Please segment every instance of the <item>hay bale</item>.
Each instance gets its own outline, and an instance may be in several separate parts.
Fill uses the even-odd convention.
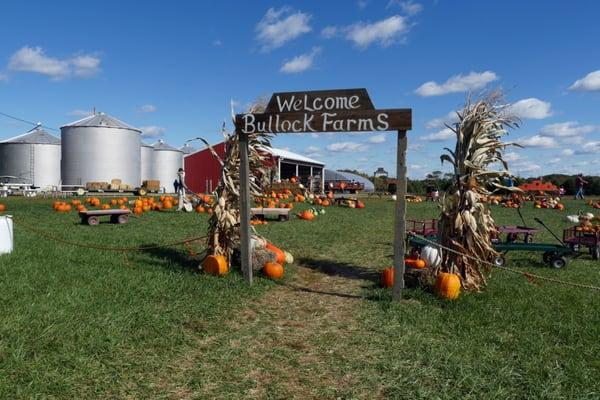
[[[120,179],[112,179],[110,183],[110,184],[118,187],[118,186],[122,184],[122,180]]]
[[[257,247],[252,251],[252,259],[251,259],[253,271],[260,271],[263,267],[265,263],[270,262],[276,262],[277,258],[275,253],[265,248]]]

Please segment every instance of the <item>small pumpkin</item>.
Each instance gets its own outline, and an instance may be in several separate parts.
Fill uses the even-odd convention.
[[[301,219],[307,220],[310,221],[314,220],[315,216],[314,213],[308,210],[306,210],[299,214],[298,213],[298,217]]]
[[[332,191],[331,191],[327,193],[327,198],[331,200],[332,199],[334,198],[334,195]]]
[[[271,243],[267,243],[265,247],[267,249],[275,253],[277,263],[284,265],[283,264],[285,263],[286,259],[285,254],[282,250],[275,246]]]
[[[203,206],[200,206],[196,207],[196,212],[199,213],[204,213],[205,211],[204,207]]]
[[[224,255],[210,255],[203,261],[203,271],[208,274],[213,275],[219,276],[223,275],[227,273],[229,268],[227,260]]]
[[[416,269],[422,269],[426,267],[426,263],[425,260],[421,259],[405,259],[405,265]]]
[[[0,212],[4,212],[6,210],[6,206],[5,205],[0,203]]]
[[[282,278],[284,273],[284,269],[282,265],[279,263],[271,262],[267,262],[263,267],[262,271],[265,276],[271,279],[278,279]]]
[[[167,200],[164,201],[162,205],[164,209],[171,209],[173,207],[173,203],[172,201],[167,199]]]
[[[458,275],[451,273],[447,273],[443,272],[438,275],[435,285],[435,289],[438,295],[446,299],[452,300],[458,298],[460,293],[461,285],[460,279]]]
[[[394,271],[393,267],[388,267],[390,268],[387,268],[382,271],[381,280],[381,286],[385,288],[389,288],[393,286],[394,280]]]
[[[137,215],[141,215],[143,212],[143,211],[142,207],[135,207],[134,209],[134,213]]]
[[[356,204],[356,208],[361,209],[365,208],[365,204],[363,202],[359,201],[357,201]]]

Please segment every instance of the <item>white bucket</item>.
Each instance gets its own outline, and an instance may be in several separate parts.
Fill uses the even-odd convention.
[[[4,216],[0,216],[0,255],[2,254],[11,253],[13,249],[13,221],[12,216],[8,215]]]

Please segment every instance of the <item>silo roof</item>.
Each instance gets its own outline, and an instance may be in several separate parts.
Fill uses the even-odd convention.
[[[84,118],[79,120],[63,126],[64,127],[97,127],[112,128],[133,130],[138,132],[142,131],[129,125],[124,122],[119,120],[104,113],[99,113]]]
[[[152,148],[153,146],[142,141],[141,143],[141,147],[148,147]]]
[[[1,143],[12,143],[35,144],[42,144],[61,145],[61,140],[57,137],[53,136],[41,128],[37,127],[25,133],[3,141]]]
[[[185,155],[190,154],[196,151],[197,150],[188,144],[184,144],[183,146],[178,149],[183,152]]]
[[[182,151],[166,143],[165,143],[162,139],[152,145],[155,151],[175,151],[180,152]]]

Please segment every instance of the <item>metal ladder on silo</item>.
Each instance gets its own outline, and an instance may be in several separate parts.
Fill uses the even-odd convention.
[[[33,187],[34,183],[34,177],[35,159],[35,154],[34,145],[30,145],[30,180]]]

